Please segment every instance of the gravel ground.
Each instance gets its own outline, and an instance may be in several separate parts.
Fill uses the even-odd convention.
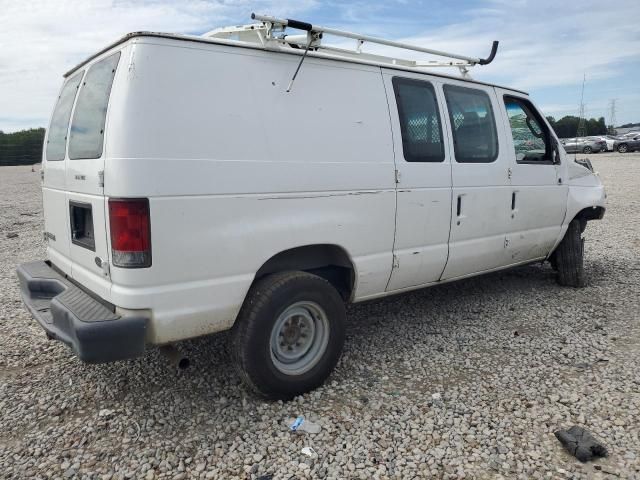
[[[0,478],[241,478],[245,479],[340,478],[640,478],[640,359],[638,313],[640,306],[640,191],[640,154],[590,156],[608,187],[608,211],[603,221],[588,224],[585,256],[590,285],[583,289],[559,288],[549,266],[530,266],[349,307],[346,349],[337,369],[324,387],[288,403],[263,402],[245,393],[224,352],[225,334],[184,343],[194,367],[182,372],[172,371],[154,349],[138,360],[98,366],[82,365],[65,346],[49,341],[21,304],[15,272],[16,263],[43,257],[41,200],[38,175],[23,167],[0,167],[0,280],[3,290],[0,306]],[[583,465],[564,451],[552,432],[575,424],[586,427],[610,449],[609,458]],[[291,434],[283,421],[301,414],[322,427],[318,434]],[[313,447],[315,456],[301,454],[304,446]]]

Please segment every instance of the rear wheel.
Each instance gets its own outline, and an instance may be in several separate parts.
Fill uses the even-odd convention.
[[[345,310],[343,301],[336,289],[326,279],[304,272],[293,272],[276,273],[259,280],[251,288],[232,331],[231,340],[231,350],[243,381],[252,390],[263,397],[271,399],[288,399],[316,388],[329,376],[340,356],[345,336]]]
[[[569,225],[565,236],[555,251],[552,256],[551,263],[557,271],[557,280],[559,284],[564,286],[579,287],[585,286],[585,278],[583,261],[584,241],[582,238],[582,229],[579,220],[573,220]]]
[[[592,148],[589,146],[585,146],[583,149],[583,153],[588,154],[592,152]]]
[[[621,153],[626,153],[628,152],[628,148],[627,144],[620,144],[618,147],[618,152]]]

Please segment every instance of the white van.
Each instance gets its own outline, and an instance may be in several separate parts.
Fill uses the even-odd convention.
[[[253,390],[267,398],[288,398],[321,385],[336,364],[344,341],[345,305],[533,262],[551,261],[562,285],[580,286],[584,284],[582,234],[588,220],[603,218],[605,195],[602,183],[587,162],[580,166],[565,154],[548,123],[524,92],[458,77],[425,72],[417,63],[320,46],[323,28],[299,22],[259,17],[263,23],[218,31],[202,37],[149,33],[131,33],[66,73],[44,144],[42,183],[47,259],[21,265],[18,269],[24,302],[50,338],[62,340],[85,362],[107,362],[140,356],[148,345],[171,345],[178,341],[231,329],[231,349],[244,379]],[[287,26],[306,30],[307,44],[276,34]],[[462,70],[487,60],[456,57]]]

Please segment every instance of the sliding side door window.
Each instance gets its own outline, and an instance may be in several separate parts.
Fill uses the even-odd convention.
[[[409,162],[444,162],[444,153],[440,118],[434,88],[430,83],[423,81],[394,77],[392,81],[396,99],[400,122],[404,156],[405,160]]]
[[[498,139],[493,111],[489,97],[486,92],[481,90],[450,85],[445,85],[444,89],[453,135],[455,155],[457,163],[490,163],[496,160],[498,153]]]

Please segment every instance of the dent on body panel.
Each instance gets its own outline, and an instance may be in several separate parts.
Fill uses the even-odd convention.
[[[134,42],[129,48],[130,51],[129,54],[127,70],[127,76],[128,80],[133,80],[136,76],[135,53],[136,55],[136,43]]]
[[[569,186],[567,209],[564,223],[568,223],[583,209],[591,207],[605,207],[605,200],[606,196],[604,191],[604,187],[601,185],[588,187],[580,186]]]

